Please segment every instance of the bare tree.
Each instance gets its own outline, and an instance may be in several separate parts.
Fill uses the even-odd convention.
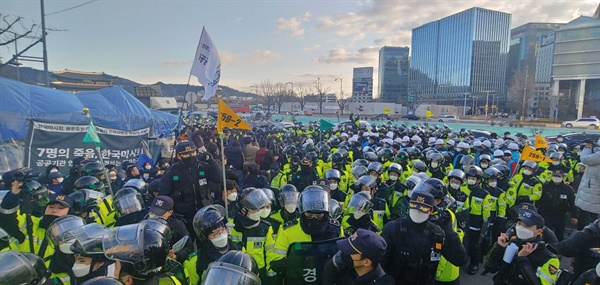
[[[295,91],[295,94],[294,94],[300,106],[300,110],[304,112],[304,108],[307,102],[306,97],[309,93],[311,91],[303,85],[301,84],[299,84]]]
[[[341,116],[342,115],[344,115],[344,111],[348,108],[351,102],[350,97],[343,98],[345,97],[342,95],[341,95],[337,97],[337,103],[339,107]]]
[[[274,101],[275,105],[277,108],[278,113],[281,113],[281,108],[284,103],[284,102],[288,101],[290,96],[289,93],[290,91],[286,89],[286,84],[282,82],[279,82],[274,84]]]
[[[513,111],[517,110],[523,120],[526,113],[527,106],[532,95],[535,90],[535,85],[534,76],[530,70],[526,68],[526,70],[514,70],[511,83],[508,89],[508,105]]]
[[[259,92],[262,97],[263,101],[263,105],[266,106],[267,110],[270,110],[272,106],[275,106],[275,89],[274,84],[267,79],[267,80],[262,81],[258,86]]]
[[[314,92],[313,92],[316,97],[316,102],[319,108],[319,114],[322,115],[323,107],[324,104],[326,100],[326,96],[330,89],[329,87],[323,87],[321,83],[320,85],[320,80],[316,80],[313,86]]]
[[[21,17],[16,17],[8,15],[0,14],[0,47],[9,45],[22,38],[27,37],[31,34],[36,26],[35,24],[28,25],[24,23],[24,19]],[[41,38],[33,42],[23,49],[15,52],[17,53],[10,59],[4,63],[0,64],[0,68],[1,68],[11,63],[31,48],[37,44],[41,42]]]

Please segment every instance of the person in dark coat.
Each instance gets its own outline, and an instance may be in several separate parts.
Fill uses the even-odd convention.
[[[189,237],[182,249],[176,252],[171,248],[169,252],[168,257],[176,260],[182,264],[187,260],[189,256],[194,250],[194,243],[189,233],[181,216],[174,213],[173,209],[174,203],[172,198],[167,196],[157,196],[152,203],[149,209],[148,216],[151,217],[157,217],[166,220],[172,232],[171,240],[168,242],[172,246],[186,236]]]
[[[251,162],[252,163],[244,163],[244,176],[245,174],[244,183],[244,188],[252,187],[257,188],[269,188],[269,182],[268,178],[261,174],[259,165],[255,163]]]
[[[224,150],[224,155],[226,156],[228,165],[236,169],[239,179],[237,182],[240,186],[240,187],[244,187],[243,184],[244,175],[243,174],[244,154],[240,143],[233,135],[229,137],[227,145]]]
[[[340,251],[325,265],[323,279],[323,284],[330,284],[334,285],[339,284],[382,284],[391,285],[395,284],[394,279],[384,271],[379,263],[386,251],[387,245],[383,237],[369,230],[363,229],[358,229],[350,238],[337,240],[337,245]]]

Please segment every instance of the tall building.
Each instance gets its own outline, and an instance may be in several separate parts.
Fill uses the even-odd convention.
[[[471,94],[470,98],[477,96],[485,98],[485,94],[501,95],[497,99],[502,100],[506,93],[505,83],[507,56],[509,46],[511,14],[475,7],[439,20],[425,24],[412,30],[412,52],[410,63],[409,97],[414,96],[416,101],[439,102],[462,104],[462,99]]]
[[[361,102],[359,103],[369,102],[373,101],[373,67],[360,67],[353,69],[352,102]]]
[[[511,34],[507,70],[507,83],[510,83],[512,75],[515,70],[523,71],[527,68],[531,75],[535,74],[536,64],[536,58],[538,55],[543,41],[561,25],[560,23],[532,23],[534,22],[522,25],[511,30]]]
[[[381,102],[403,103],[408,101],[408,78],[410,65],[409,64],[409,47],[396,47],[384,46],[379,51],[379,67],[378,78],[379,98]]]
[[[581,16],[563,25],[556,31],[553,50],[552,71],[552,95],[560,99],[554,101],[553,111],[557,111],[558,115],[552,112],[554,116],[563,119],[571,119],[600,114],[600,22],[599,8],[593,17]]]

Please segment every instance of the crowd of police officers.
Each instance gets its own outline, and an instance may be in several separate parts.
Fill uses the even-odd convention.
[[[180,132],[162,135],[157,142],[162,148],[160,161],[106,166],[91,158],[78,157],[65,176],[52,164],[41,175],[27,168],[4,172],[2,183],[5,190],[0,192],[0,284],[216,284],[460,284],[460,274],[494,274],[495,284],[600,284],[600,228],[598,214],[579,209],[574,204],[578,184],[587,167],[578,159],[582,148],[594,148],[592,143],[569,146],[558,136],[558,141],[539,151],[551,159],[552,163],[520,160],[521,150],[530,142],[521,134],[475,138],[468,130],[453,131],[446,126],[400,125],[386,124],[369,129],[357,122],[350,127],[320,131],[317,122],[286,129],[255,127],[253,131],[227,130],[223,137],[225,148],[220,150],[218,134],[211,125],[191,122]],[[575,257],[571,270],[560,269],[560,258]],[[577,231],[566,238],[565,227],[576,227]]]

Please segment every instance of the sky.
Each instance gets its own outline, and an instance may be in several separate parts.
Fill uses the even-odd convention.
[[[377,97],[378,50],[383,46],[410,46],[411,29],[473,7],[480,7],[512,14],[512,28],[530,22],[568,22],[582,15],[591,16],[598,5],[598,1],[482,0],[475,1],[421,0],[375,0],[359,1],[331,0],[327,1],[307,0],[234,1],[222,0],[205,1],[197,0],[45,0],[49,69],[55,71],[67,69],[100,72],[127,78],[143,84],[161,82],[186,84],[203,25],[209,33],[219,52],[222,65],[220,84],[251,93],[254,86],[265,80],[273,82],[294,82],[294,88],[310,88],[319,77],[320,84],[339,95],[341,89],[347,97],[351,92],[352,68],[374,66],[374,92]],[[17,31],[35,24],[33,34],[39,36],[41,32],[40,0],[0,0],[0,14],[10,18],[23,17],[22,26],[16,27]],[[0,58],[7,61],[14,53],[14,45],[0,47]],[[26,55],[41,56],[41,44],[30,50]],[[18,40],[18,47],[28,46],[34,39]],[[42,63],[24,62],[26,66],[43,69]],[[193,76],[190,84],[200,85]]]

